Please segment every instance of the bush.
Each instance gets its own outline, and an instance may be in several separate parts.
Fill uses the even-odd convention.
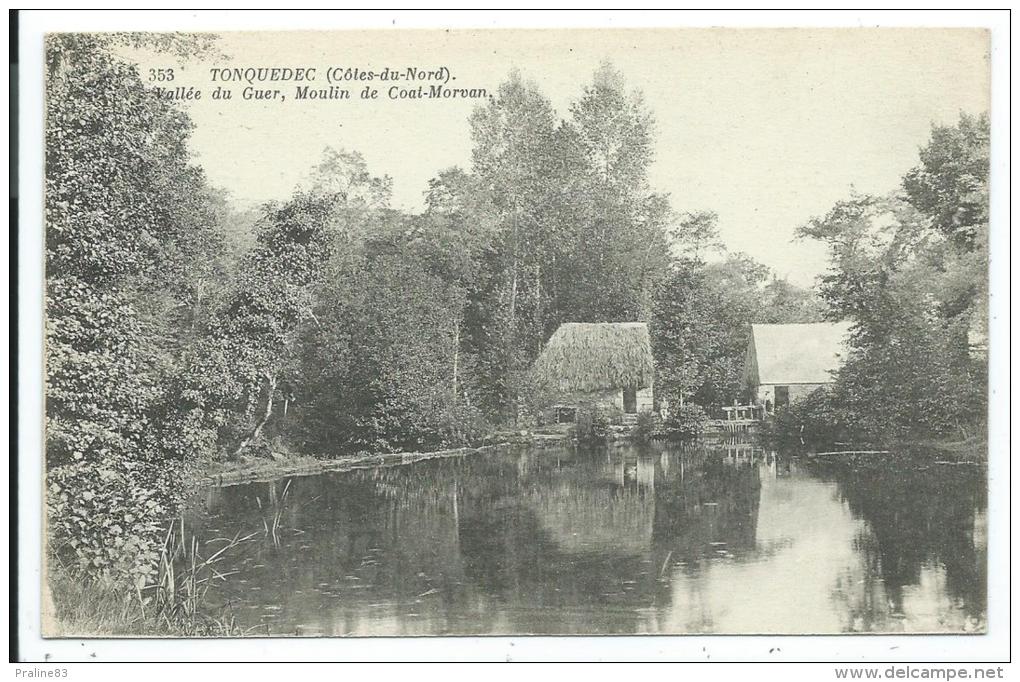
[[[706,413],[698,404],[686,404],[676,409],[671,411],[664,425],[666,436],[671,440],[696,440],[703,432],[708,420]]]
[[[770,442],[779,446],[816,449],[820,447],[825,448],[839,442],[849,442],[851,438],[847,424],[845,412],[837,405],[832,392],[826,388],[818,388],[806,397],[777,411],[765,424],[764,436]]]
[[[632,433],[635,441],[643,443],[650,442],[661,429],[661,421],[658,415],[652,411],[643,411],[638,413],[636,425]]]
[[[164,491],[180,489],[170,471],[108,454],[97,462],[84,461],[55,468],[50,472],[47,500],[51,548],[72,577],[139,586],[154,576],[158,560],[158,553],[166,517],[173,502]]]
[[[538,426],[545,425],[549,420],[549,408],[558,402],[561,397],[560,393],[546,382],[533,371],[519,373],[514,378],[512,389],[516,396],[516,425],[524,427],[531,425]]]
[[[478,442],[492,429],[479,408],[474,405],[469,405],[461,403],[451,408],[450,412],[444,427],[445,445],[458,447],[472,445]]]
[[[589,404],[578,407],[576,415],[576,436],[579,441],[588,443],[605,441],[609,433],[611,422],[611,412],[603,406],[598,404]]]
[[[219,538],[200,544],[195,537],[184,540],[182,524],[170,522],[168,530],[161,530],[155,570],[144,584],[138,583],[126,589],[124,584],[112,579],[88,579],[81,575],[72,575],[66,566],[52,562],[48,568],[47,585],[50,589],[53,619],[47,624],[47,636],[186,636],[241,636],[251,633],[237,626],[227,607],[212,610],[205,606],[207,593],[214,585],[223,583],[230,574],[217,571],[215,566],[226,554],[255,536]]]

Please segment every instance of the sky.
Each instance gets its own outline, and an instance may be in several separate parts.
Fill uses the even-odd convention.
[[[484,100],[389,100],[380,82],[380,99],[367,101],[356,96],[365,83],[347,85],[356,99],[344,101],[295,101],[293,84],[259,86],[280,88],[287,101],[243,101],[237,83],[231,101],[213,100],[210,67],[316,67],[318,88],[329,66],[368,70],[447,67],[456,79],[450,86],[495,89],[514,68],[540,88],[563,118],[603,60],[609,60],[643,96],[656,121],[655,160],[649,172],[652,188],[669,194],[676,211],[711,210],[718,214],[721,239],[729,250],[744,251],[792,282],[809,286],[827,267],[822,246],[795,238],[795,229],[851,192],[884,193],[897,189],[902,175],[918,162],[918,151],[929,138],[932,124],[954,124],[961,114],[989,110],[988,35],[979,29],[774,29],[562,30],[538,31],[416,30],[221,34],[219,58],[183,62],[165,55],[135,54],[145,78],[148,68],[174,67],[175,85],[202,89],[203,98],[185,105],[195,125],[190,148],[212,184],[227,190],[240,207],[288,197],[329,145],[361,152],[373,174],[393,177],[393,207],[419,211],[427,181],[448,166],[470,167],[471,143],[467,118]]]

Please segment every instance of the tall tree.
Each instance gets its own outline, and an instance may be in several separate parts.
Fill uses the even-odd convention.
[[[930,142],[920,151],[920,164],[905,175],[903,185],[909,202],[930,219],[933,226],[962,248],[972,250],[978,246],[979,232],[988,220],[988,187],[990,148],[990,127],[988,114],[973,116],[964,113],[956,126],[933,126]]]
[[[459,429],[466,404],[464,388],[465,366],[459,355],[459,335],[464,303],[462,291],[428,272],[425,263],[413,257],[406,244],[391,248],[374,245],[364,267],[351,275],[348,292],[321,309],[321,327],[314,336],[316,364],[305,369],[305,388],[312,396],[300,406],[307,441],[322,454],[414,450],[459,444],[465,435]]]
[[[555,121],[552,107],[535,85],[525,82],[515,73],[499,87],[496,98],[474,112],[470,120],[473,144],[473,171],[480,191],[489,198],[484,205],[491,213],[496,232],[491,249],[485,255],[482,276],[472,296],[467,331],[483,372],[491,378],[486,403],[490,411],[510,420],[517,418],[516,384],[544,341],[544,312],[549,292],[543,286],[550,242],[556,238],[550,205],[557,182]]]
[[[323,280],[327,265],[337,245],[337,203],[344,201],[340,195],[299,194],[285,204],[267,205],[265,218],[257,226],[256,245],[243,264],[237,281],[222,313],[215,340],[216,356],[223,361],[219,386],[222,403],[233,406],[235,420],[226,434],[239,440],[230,448],[232,456],[238,456],[258,441],[280,400],[288,400],[289,386],[297,382],[296,373],[300,354],[299,343],[303,327],[315,323],[315,289]]]
[[[571,117],[563,134],[576,151],[571,155],[580,159],[580,168],[570,176],[570,204],[578,224],[570,253],[564,255],[570,270],[586,284],[574,289],[563,313],[576,321],[622,321],[649,318],[650,298],[657,278],[665,271],[668,260],[667,233],[674,219],[667,198],[650,190],[647,174],[653,159],[654,122],[639,92],[628,93],[622,75],[606,62],[596,72],[592,82],[570,109]]]
[[[141,40],[117,35],[58,34],[47,37],[46,160],[46,453],[51,547],[68,554],[75,572],[87,577],[144,579],[153,568],[159,526],[182,494],[181,478],[187,465],[210,446],[212,432],[202,409],[175,389],[178,378],[188,375],[191,337],[183,331],[181,309],[193,306],[197,282],[206,277],[219,249],[215,210],[200,170],[188,162],[187,139],[192,125],[184,113],[142,82],[135,68],[116,57],[111,47]],[[206,43],[185,36],[162,47],[192,52]]]

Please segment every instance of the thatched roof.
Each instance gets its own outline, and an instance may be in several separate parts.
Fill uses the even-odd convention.
[[[752,332],[745,361],[744,380],[746,386],[801,384],[826,384],[834,381],[833,372],[845,362],[850,324],[845,322],[829,323],[783,324],[752,324]]]
[[[534,365],[536,375],[552,388],[564,392],[590,392],[628,388],[645,388],[651,386],[653,375],[653,361],[647,324],[634,322],[622,323],[566,323],[561,325],[549,340]]]

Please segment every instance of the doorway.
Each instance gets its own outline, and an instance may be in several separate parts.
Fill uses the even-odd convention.
[[[636,389],[632,388],[623,389],[623,411],[628,414],[635,414],[637,411]]]
[[[784,408],[789,405],[789,386],[775,386],[775,409]]]

